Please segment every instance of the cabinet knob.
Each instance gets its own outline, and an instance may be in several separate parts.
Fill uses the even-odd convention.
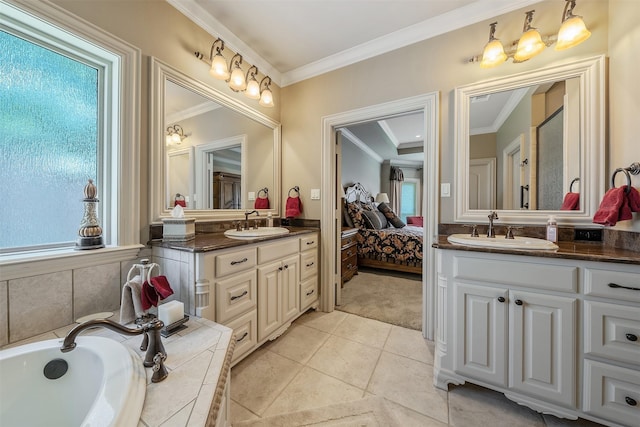
[[[630,333],[628,333],[625,335],[627,340],[632,342],[636,342],[638,339],[637,335]]]
[[[516,299],[515,302],[516,305],[521,306],[523,305],[523,301],[519,299]]]
[[[634,399],[628,396],[625,397],[625,401],[628,405],[632,406],[636,406],[637,405],[637,401]]]
[[[502,296],[501,296],[497,298],[498,302],[503,303],[505,302],[505,298]]]

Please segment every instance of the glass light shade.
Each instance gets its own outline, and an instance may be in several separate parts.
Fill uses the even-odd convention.
[[[171,144],[172,146],[172,136],[170,135],[166,135],[165,142],[166,140],[166,145],[170,146]]]
[[[260,99],[261,94],[260,93],[260,89],[259,84],[255,78],[253,78],[248,81],[245,93],[246,96],[251,99]]]
[[[542,41],[540,34],[536,29],[530,29],[523,34],[518,42],[517,48],[514,57],[514,61],[520,62],[528,60],[541,52],[547,46]]]
[[[481,68],[490,68],[501,64],[506,61],[507,57],[504,51],[504,47],[500,41],[495,39],[487,43],[485,47],[480,65]]]
[[[559,31],[555,50],[560,51],[576,46],[590,37],[591,33],[586,27],[582,18],[578,16],[574,16],[563,23]]]
[[[259,104],[266,107],[273,107],[274,105],[272,92],[267,88],[266,88],[262,91],[259,103]]]
[[[182,140],[179,134],[177,133],[175,133],[171,135],[172,142],[175,144],[180,144]]]
[[[244,73],[240,67],[236,66],[233,70],[230,77],[229,85],[233,90],[238,91],[243,91],[246,87],[246,83]]]
[[[227,63],[225,59],[222,55],[218,53],[213,57],[211,67],[209,71],[212,76],[218,79],[225,80],[229,79],[229,73]]]

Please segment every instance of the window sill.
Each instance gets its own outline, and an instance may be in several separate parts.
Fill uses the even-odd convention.
[[[144,246],[139,244],[125,246],[109,247],[92,250],[77,251],[69,248],[39,252],[0,256],[0,281],[9,280],[22,277],[34,276],[68,270],[131,260],[135,258]]]

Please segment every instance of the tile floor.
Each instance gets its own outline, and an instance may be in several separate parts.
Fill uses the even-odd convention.
[[[310,312],[299,318],[283,336],[266,344],[235,366],[231,371],[232,422],[237,422],[361,399],[374,395],[384,397],[398,422],[399,427],[459,426],[530,426],[599,426],[586,420],[568,421],[538,413],[508,400],[502,394],[469,384],[450,388],[449,392],[436,389],[432,384],[433,343],[423,339],[420,332],[338,311],[330,313]]]

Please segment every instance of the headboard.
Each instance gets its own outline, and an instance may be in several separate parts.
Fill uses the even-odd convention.
[[[345,192],[345,199],[347,203],[358,201],[359,202],[371,203],[374,200],[371,194],[360,183],[356,183],[351,186],[346,187]]]

